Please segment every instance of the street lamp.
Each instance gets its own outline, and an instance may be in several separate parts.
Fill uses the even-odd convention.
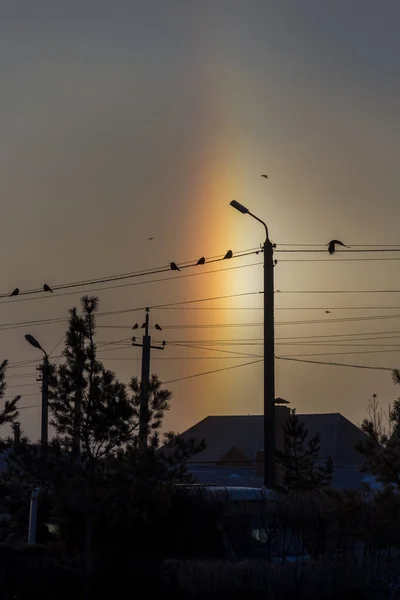
[[[44,355],[43,363],[40,369],[42,372],[42,395],[41,428],[41,443],[44,448],[48,442],[48,387],[49,365],[49,359],[47,354],[38,341],[31,334],[26,334],[25,337],[26,341],[33,347],[42,351]]]
[[[268,229],[267,224],[255,215],[246,207],[235,200],[231,200],[230,205],[242,214],[248,214],[264,226],[266,237],[263,247],[264,257],[264,421],[263,425],[264,435],[264,486],[268,488],[275,488],[275,396],[274,331],[274,277],[273,246],[269,238]]]

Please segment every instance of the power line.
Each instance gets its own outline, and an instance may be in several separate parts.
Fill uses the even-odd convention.
[[[192,345],[191,348],[204,350],[209,351],[214,351],[222,353],[235,354],[240,355],[246,357],[257,357],[263,358],[259,355],[226,350],[224,350],[213,348],[209,348],[202,346],[196,345]],[[167,342],[168,347],[169,345],[175,346],[188,347],[186,344],[182,343],[182,344],[174,342]]]
[[[203,302],[223,299],[227,299],[248,296],[258,295],[264,293],[259,291],[255,292],[250,292],[203,298],[162,304],[149,307],[152,309],[161,309],[178,306],[182,304],[187,304]],[[59,318],[44,319],[4,323],[0,325],[0,330],[3,331],[20,328],[50,324],[57,324],[68,321],[68,317],[61,317]],[[145,305],[140,307],[96,313],[96,317],[100,318],[108,316],[142,311],[146,309]],[[107,327],[105,326],[97,326],[100,327]]]
[[[279,360],[283,360],[295,362],[313,364],[344,367],[363,369],[380,370],[394,372],[395,368],[384,367],[374,366],[360,365],[341,363],[333,362],[329,362],[310,360],[303,360],[298,358],[284,357],[276,356],[275,358]]]
[[[355,336],[373,335],[400,334],[400,330],[394,331],[364,332],[361,333],[357,332],[346,333],[340,334],[325,334],[321,335],[293,336],[275,338],[278,340],[302,339],[305,338],[310,339],[327,338],[325,337],[334,338],[339,338],[352,336],[357,337]]]
[[[191,277],[229,271],[236,269],[246,268],[264,264],[261,262],[256,263],[252,263],[244,265],[239,265],[232,267],[217,269],[210,271],[206,271],[177,276],[173,276],[162,278],[119,285],[96,288],[89,290],[84,290],[69,292],[65,292],[60,294],[40,296],[41,297],[31,297],[21,298],[15,297],[15,299],[4,300],[0,301],[0,304],[6,304],[12,302],[23,302],[27,301],[48,298],[58,298],[72,295],[90,293],[108,290],[113,290],[140,285],[144,285],[152,283],[159,283],[165,281],[169,281]]]
[[[336,260],[332,260],[332,258],[320,259],[279,259],[278,263],[287,262],[293,263],[300,262],[300,263],[309,262],[315,263],[316,262],[328,262],[332,264],[339,264],[345,262],[360,262],[367,261],[371,262],[378,261],[396,261],[400,260],[400,257],[385,257],[373,258],[370,257],[366,258],[341,258]]]
[[[85,287],[98,284],[114,282],[129,279],[164,273],[171,272],[170,265],[165,267],[140,271],[114,276],[89,280],[54,286],[52,288],[54,292],[79,287]],[[16,296],[11,298],[9,293],[0,294],[0,298],[7,298],[6,302],[15,302],[27,300],[29,298],[19,298],[22,296],[42,294],[41,298],[48,297],[60,297],[72,294],[69,292],[52,295],[43,295],[43,288],[22,291]],[[100,291],[106,289],[115,289],[132,285],[137,285],[185,277],[190,275],[183,275],[175,277],[164,278],[124,285],[98,288],[91,291]],[[251,251],[237,252],[231,257],[235,259],[261,253],[259,249]],[[180,270],[198,266],[196,263],[192,264],[184,264],[180,263]],[[222,261],[227,259],[220,255],[220,258],[209,260],[208,264]],[[229,269],[217,269],[213,271],[207,271],[202,274],[217,272]],[[72,292],[73,295],[78,292]],[[79,293],[83,293],[81,290]],[[0,302],[2,304],[5,302]]]
[[[361,253],[372,253],[389,252],[393,253],[400,252],[400,247],[390,247],[385,248],[364,248],[340,250],[338,249],[336,250],[336,254]],[[327,253],[327,248],[326,250],[318,249],[282,249],[276,248],[274,253]],[[330,259],[333,261],[333,257]]]
[[[201,376],[207,375],[223,371],[230,370],[259,363],[264,361],[262,359],[260,360],[253,361],[239,365],[236,365],[219,369],[215,369],[210,371],[199,373],[183,377],[163,382],[161,382],[165,385],[172,383],[178,382],[189,379],[195,378]]]
[[[351,247],[354,248],[400,248],[400,244],[386,244],[388,243],[380,244],[373,244],[367,243],[369,244],[352,244]],[[299,243],[276,243],[277,247],[282,246],[291,246],[300,247],[298,246],[307,247],[322,247],[327,248],[328,244],[321,244]]]
[[[385,289],[369,290],[339,290],[334,290],[275,290],[275,293],[282,294],[351,294],[382,293],[400,293],[400,289],[395,289],[389,290]]]
[[[385,350],[368,350],[354,351],[348,352],[350,351],[340,352],[317,352],[304,354],[300,354],[286,355],[282,358],[302,357],[313,356],[323,356],[346,355],[351,355],[370,354],[385,353],[389,353],[400,352],[400,348],[396,350],[395,349]]]

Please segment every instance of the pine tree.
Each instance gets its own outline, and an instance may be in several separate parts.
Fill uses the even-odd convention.
[[[17,404],[21,396],[16,396],[11,400],[5,400],[4,404],[4,408],[0,412],[0,426],[6,423],[13,423],[18,416],[18,409]],[[5,378],[8,361],[4,360],[0,365],[0,399],[3,399],[7,388]]]
[[[400,489],[400,396],[393,403],[389,411],[388,418],[389,422],[388,426],[383,427],[379,409],[373,411],[369,410],[368,417],[362,423],[361,427],[366,435],[366,439],[357,443],[356,448],[364,457],[364,471],[371,473],[383,484],[389,486],[394,486]],[[393,371],[393,380],[396,385],[400,385],[400,370]],[[375,394],[373,399],[376,400]]]
[[[282,485],[283,491],[290,492],[302,492],[324,487],[330,484],[334,467],[330,456],[324,466],[315,466],[319,458],[320,448],[320,437],[319,432],[307,440],[308,432],[304,423],[299,418],[293,409],[290,414],[284,427],[284,435],[283,450],[276,452],[278,464],[282,467],[283,477]]]
[[[85,296],[82,300],[82,316],[74,307],[70,312],[69,326],[66,336],[64,355],[66,361],[51,373],[50,380],[50,406],[52,414],[51,424],[55,427],[61,447],[76,454],[80,451],[90,459],[97,459],[110,455],[130,440],[135,427],[135,414],[124,384],[117,380],[115,373],[107,369],[97,358],[97,348],[95,342],[95,334],[96,330],[95,315],[98,309],[98,299]]]

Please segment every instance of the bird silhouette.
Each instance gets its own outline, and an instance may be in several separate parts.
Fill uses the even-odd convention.
[[[201,257],[197,262],[196,265],[204,265],[205,263],[205,257]]]
[[[138,327],[138,323],[134,323],[136,324],[132,327],[132,330],[134,330],[138,329],[139,325]]]
[[[162,331],[162,329],[160,325],[159,324],[155,324],[155,329],[159,331]]]
[[[44,291],[53,293],[53,290],[46,284],[44,284],[43,289]]]
[[[146,323],[143,323],[141,327],[141,328],[145,328],[146,327]]]
[[[330,314],[332,312],[328,310],[325,310],[325,311],[326,314]]]
[[[262,174],[261,177],[265,178],[269,178],[268,177],[266,174]]]
[[[333,239],[335,240],[331,240],[328,245],[328,251],[330,255],[333,255],[335,253],[336,249],[336,245],[339,245],[348,248],[350,248],[341,242],[342,241],[337,240]]]
[[[11,294],[10,293],[10,297],[13,296],[17,296],[19,293],[19,288],[15,288]]]
[[[224,257],[224,259],[229,259],[233,257],[233,253],[232,250],[228,250]]]
[[[149,241],[154,240],[154,237],[149,237],[148,239]]]
[[[180,269],[176,264],[175,262],[171,262],[170,265],[171,270],[178,271],[180,271]]]

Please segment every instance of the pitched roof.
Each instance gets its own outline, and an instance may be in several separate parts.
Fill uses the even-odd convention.
[[[187,440],[193,438],[198,440],[204,439],[206,443],[206,448],[201,454],[194,457],[194,462],[214,463],[219,462],[223,456],[227,454],[232,447],[236,447],[251,461],[255,460],[257,451],[263,449],[263,415],[230,415],[228,416],[208,416],[180,435]],[[339,413],[328,413],[326,414],[298,414],[299,418],[303,421],[310,437],[319,432],[321,438],[320,449],[320,459],[325,461],[330,455],[335,467],[358,466],[362,464],[363,458],[354,448],[356,442],[366,436],[360,429]],[[287,414],[277,408],[276,413],[277,427],[282,427]]]

